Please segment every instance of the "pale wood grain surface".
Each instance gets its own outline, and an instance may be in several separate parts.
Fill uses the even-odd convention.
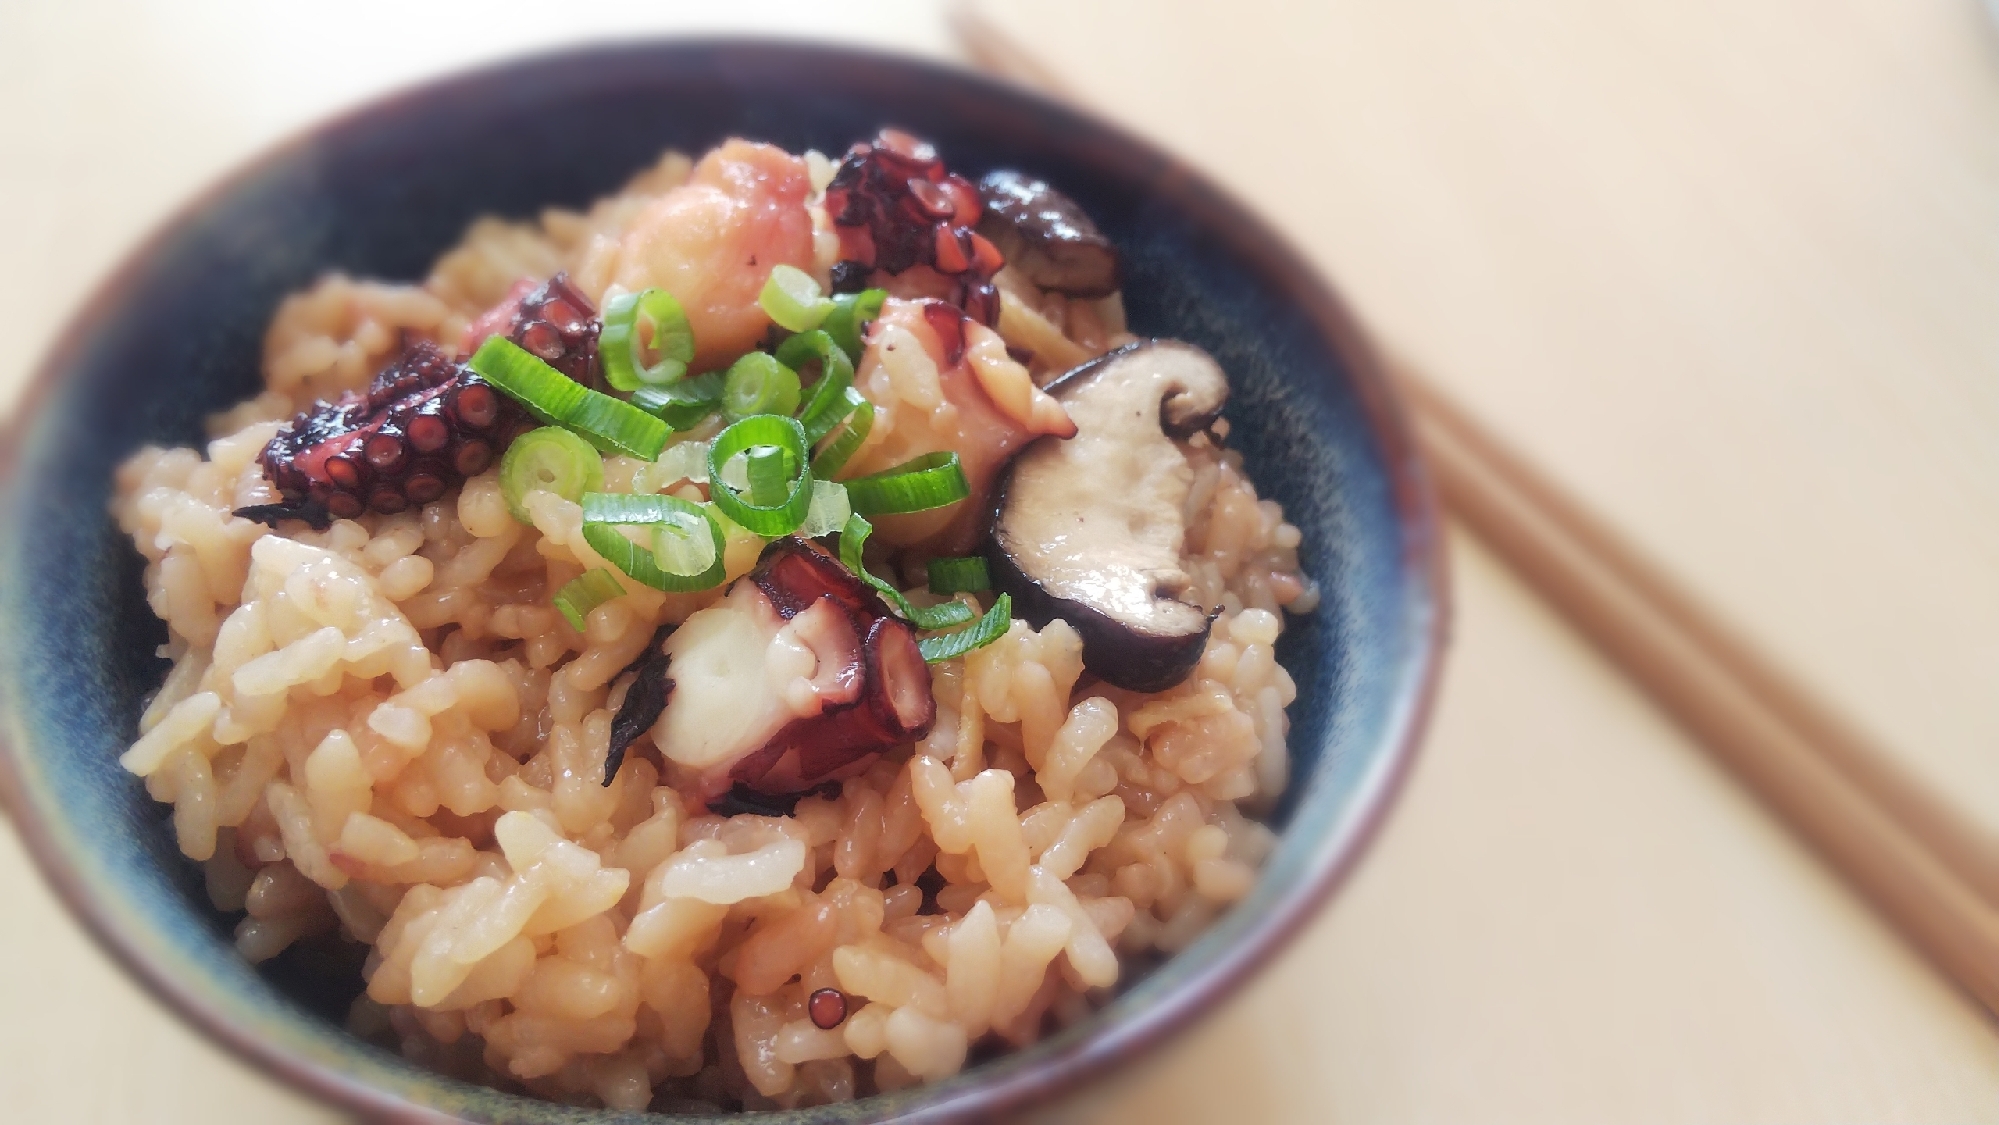
[[[1301,240],[1399,352],[1874,738],[1925,789],[1957,809],[1999,870],[1999,330],[1999,33],[1974,0],[1527,0],[1501,5],[1452,0],[1307,5],[1247,0],[1217,10],[1194,4],[985,0],[974,5],[1087,102],[1105,107],[1215,172]]]
[[[1242,997],[1160,1055],[1050,1116],[1059,1121],[1971,1121],[1999,1115],[1999,1028],[1899,942],[1472,542],[1455,540],[1459,634],[1434,732],[1384,839],[1334,906]],[[286,53],[302,27],[248,5],[201,10],[173,8],[0,10],[0,99],[37,110],[0,117],[0,199],[21,221],[0,232],[0,302],[39,339],[134,238],[199,184],[287,128],[389,83],[537,41],[519,29],[527,7],[409,11],[365,30],[329,21],[311,35],[314,50]],[[1,844],[0,1025],[1,1119],[43,1122],[316,1122],[336,1119],[234,1063],[149,1002],[91,947],[52,901],[10,838]],[[732,13],[739,25],[843,34],[940,54],[950,48],[941,14],[933,5],[851,6],[832,13],[793,3]],[[564,16],[574,34],[716,21],[691,6],[628,6]],[[0,355],[0,402],[12,399],[29,356]]]

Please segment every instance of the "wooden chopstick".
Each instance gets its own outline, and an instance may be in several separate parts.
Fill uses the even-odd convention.
[[[1615,535],[1473,422],[1429,382],[1403,368],[1397,379],[1447,507],[1699,741],[1746,782],[1950,974],[1991,1008],[1999,1009],[1999,911],[1979,887],[1966,829],[1889,767],[1879,751],[1723,626]]]
[[[1736,773],[1949,974],[1991,1008],[1999,1011],[1999,868],[1975,829],[1896,770],[1887,754],[1704,609],[1682,589],[1457,406],[1430,381],[1401,364],[1393,372],[1448,508],[1644,690],[1661,708]],[[986,71],[1052,95],[1076,100],[1056,75],[968,4],[953,9],[954,28],[974,63]]]

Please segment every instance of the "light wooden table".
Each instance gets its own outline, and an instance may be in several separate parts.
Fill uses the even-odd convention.
[[[1999,1026],[1922,962],[1475,543],[1453,536],[1457,637],[1431,738],[1376,848],[1326,914],[1238,999],[1156,1056],[1045,1116],[1051,1121],[1658,1122],[1956,1122],[1999,1116]],[[532,45],[527,4],[448,10],[359,4],[374,26],[316,23],[251,3],[192,12],[177,6],[0,10],[0,98],[18,110],[0,121],[0,204],[18,220],[0,235],[0,301],[31,346],[0,358],[0,403],[11,400],[36,349],[97,276],[175,201],[287,128],[388,84],[472,58]],[[1,1118],[29,1122],[315,1122],[335,1119],[216,1051],[150,1002],[91,947],[43,888],[10,835],[0,833],[0,1053]],[[580,36],[619,28],[736,25],[844,35],[941,55],[952,49],[941,11],[928,4],[829,7],[799,3],[705,16],[691,5],[598,7],[567,19]]]

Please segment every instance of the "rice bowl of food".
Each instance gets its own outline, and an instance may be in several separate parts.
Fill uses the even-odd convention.
[[[412,1119],[589,1120],[605,1112],[873,1117],[997,1112],[1070,1082],[1185,1020],[1274,947],[1350,864],[1408,755],[1428,692],[1440,622],[1429,497],[1364,345],[1323,289],[1227,203],[1143,146],[1030,97],[944,70],[813,48],[685,43],[556,56],[455,80],[335,124],[241,176],[141,257],[76,343],[52,360],[51,396],[11,450],[5,679],[11,789],[31,846],[103,941],[211,1032],[356,1107]],[[185,342],[137,353],[185,386],[107,424],[99,380],[127,379],[149,317],[189,325]],[[106,814],[133,828],[123,861],[74,843]],[[65,594],[48,557],[104,559],[99,580]],[[57,478],[109,515],[48,521]],[[23,646],[61,626],[88,639],[66,657]],[[209,302],[168,309],[196,278]]]

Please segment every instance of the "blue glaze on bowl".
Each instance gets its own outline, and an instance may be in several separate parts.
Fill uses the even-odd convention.
[[[417,279],[477,215],[531,216],[550,204],[578,206],[612,190],[669,145],[696,153],[731,133],[831,153],[891,122],[932,140],[957,172],[1014,166],[1049,179],[1092,213],[1124,254],[1127,306],[1135,331],[1186,338],[1212,351],[1233,376],[1232,437],[1264,495],[1278,499],[1304,534],[1306,566],[1326,591],[1321,610],[1291,623],[1279,655],[1300,686],[1292,712],[1293,785],[1276,815],[1283,835],[1253,894],[1186,951],[1133,982],[1094,1019],[942,1083],[853,1104],[757,1119],[834,1121],[998,1115],[1060,1089],[1162,1037],[1230,990],[1303,922],[1357,856],[1412,752],[1432,685],[1444,619],[1434,505],[1381,371],[1338,301],[1264,228],[1172,159],[1102,124],[1022,92],[965,73],[886,56],[800,45],[683,41],[544,56],[423,87],[322,127],[260,161],[193,205],[126,264],[62,338],[0,454],[6,485],[0,516],[0,769],[20,829],[57,889],[111,951],[155,991],[218,1039],[312,1091],[382,1118],[407,1121],[606,1122],[639,1117],[554,1106],[459,1083],[417,1069],[338,1030],[341,995],[292,968],[253,970],[229,946],[229,922],[208,908],[196,869],[176,852],[164,809],[115,764],[165,666],[151,654],[164,635],[142,598],[139,558],[105,515],[113,468],[141,443],[199,443],[202,417],[258,390],[260,339],[278,300],[326,272]]]

